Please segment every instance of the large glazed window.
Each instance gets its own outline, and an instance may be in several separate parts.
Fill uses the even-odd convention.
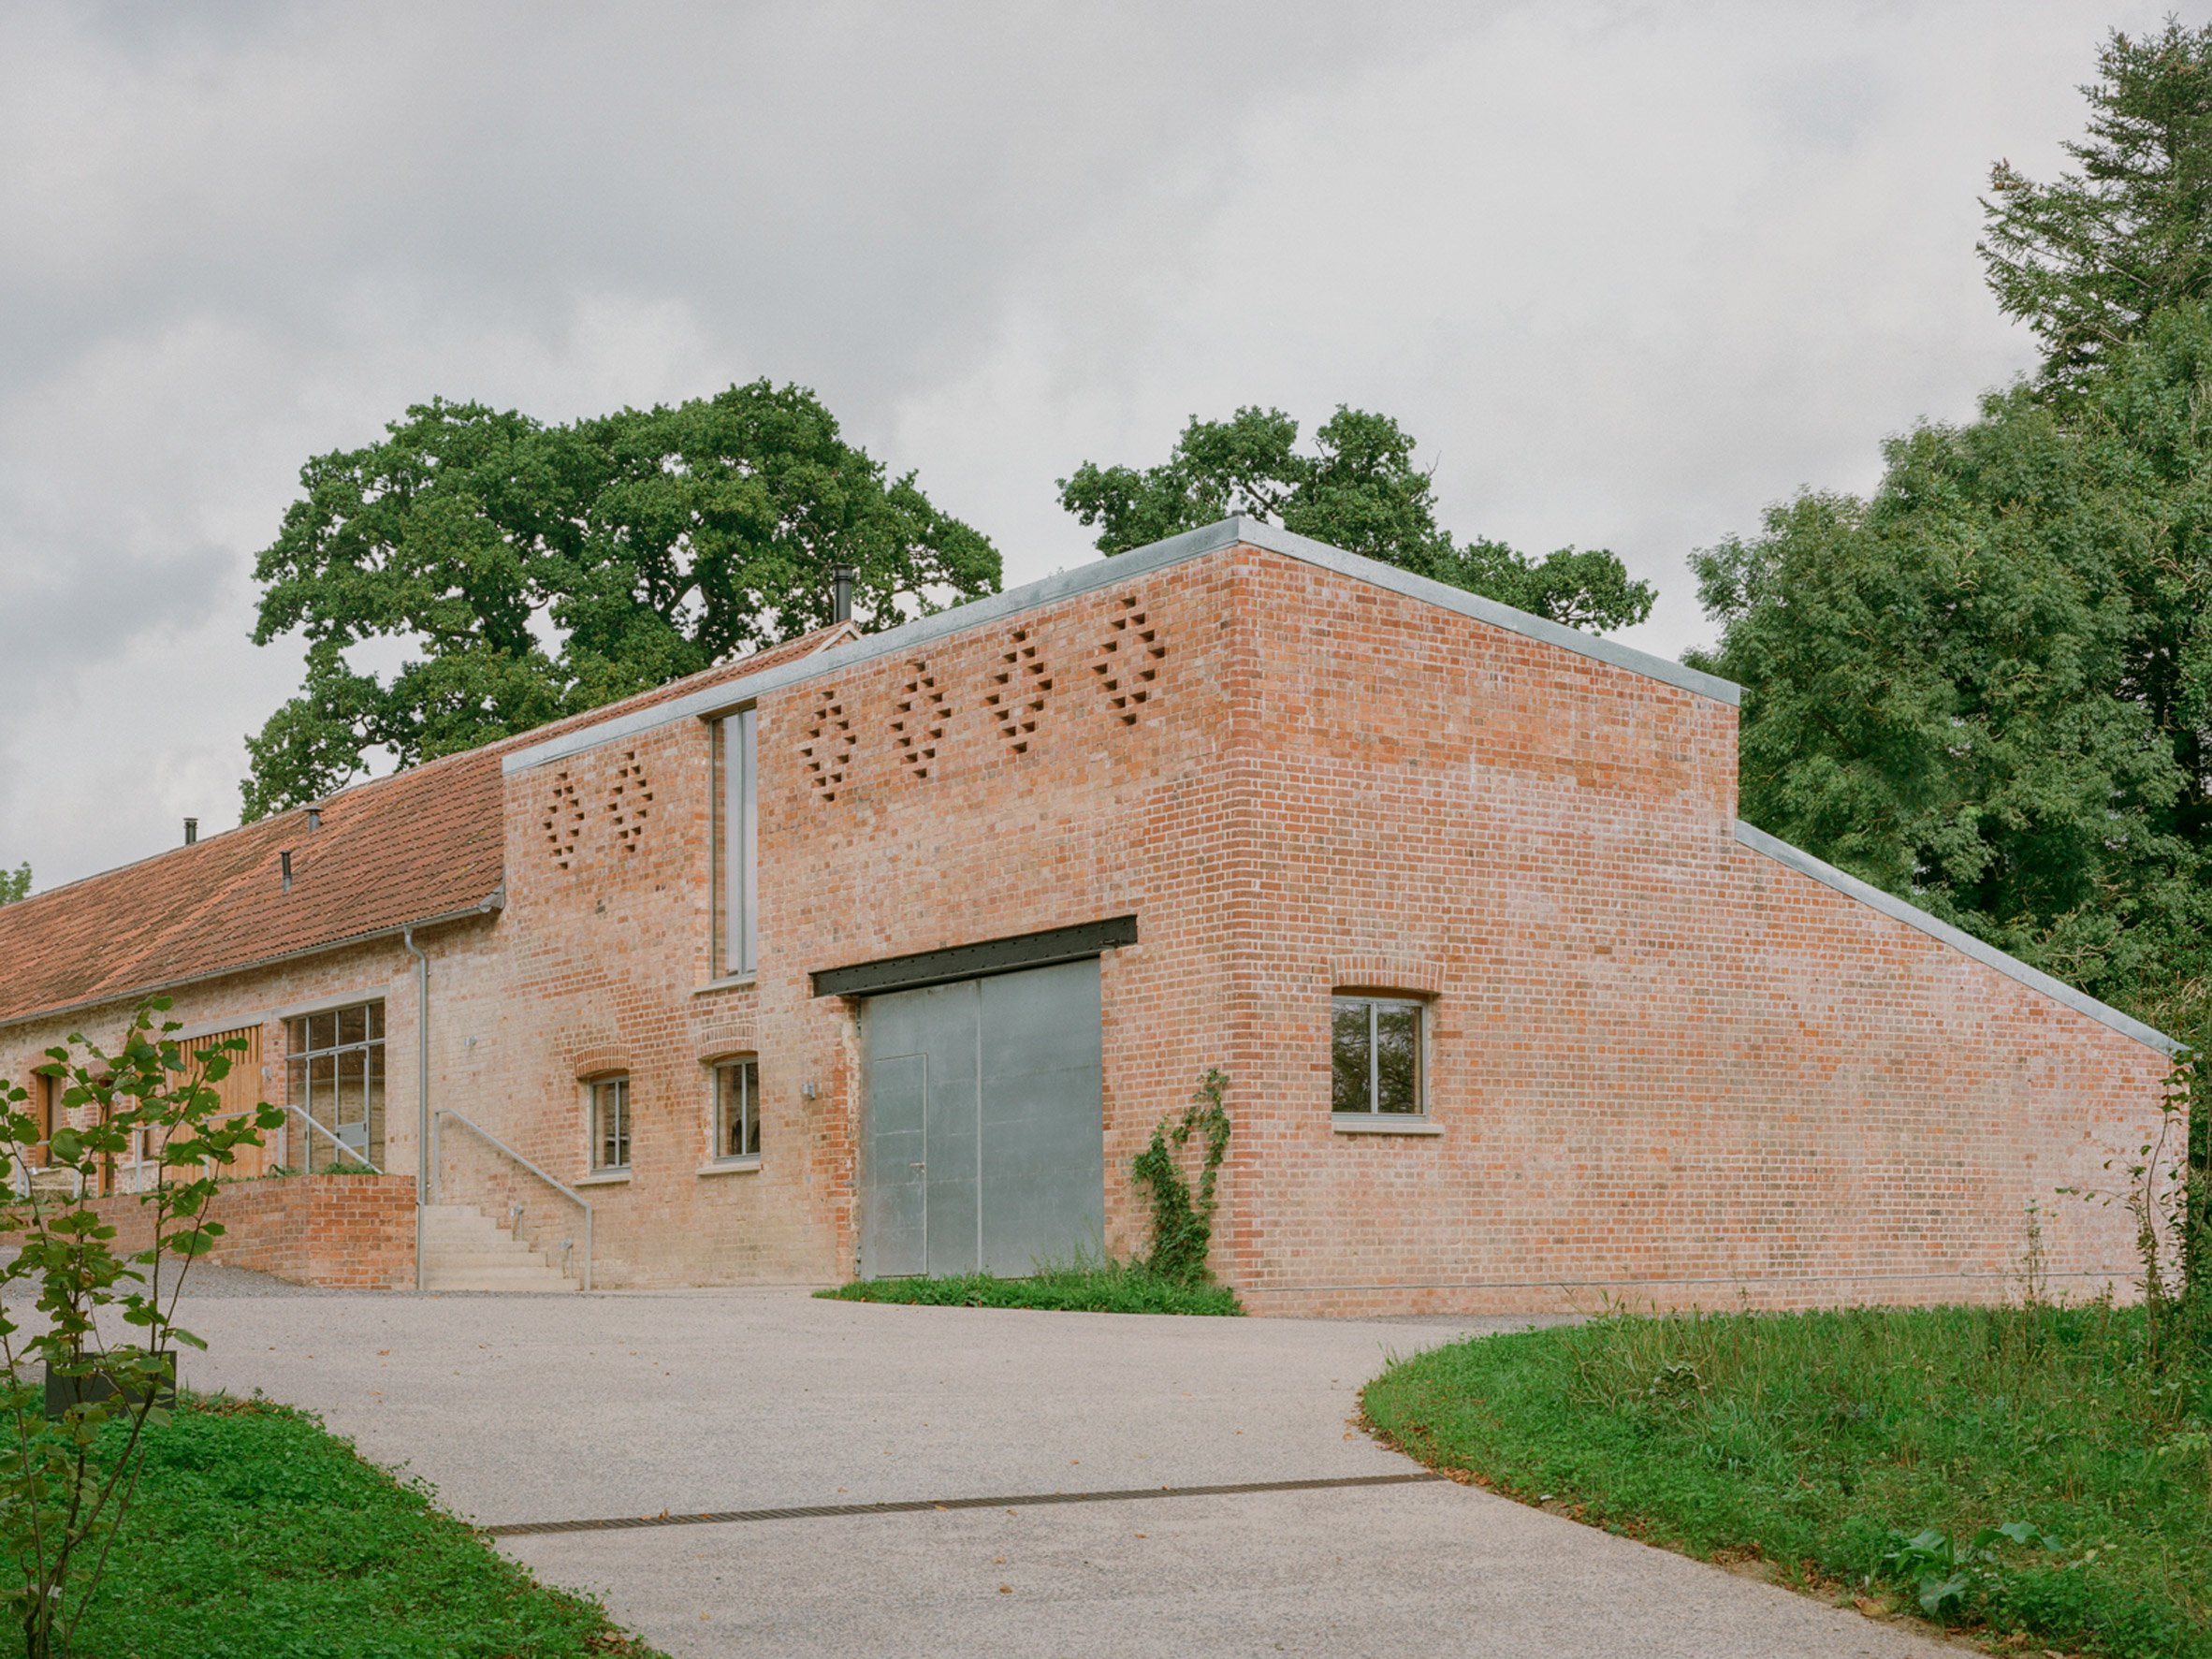
[[[287,1022],[288,1101],[315,1127],[294,1115],[287,1122],[288,1163],[313,1171],[382,1163],[385,1123],[385,1011],[382,1001],[368,1001],[330,1011],[292,1017]]]
[[[748,708],[719,721],[721,783],[718,828],[720,860],[720,972],[725,976],[748,975],[755,970],[757,934],[757,733],[755,709]]]
[[[1423,1005],[1416,1000],[1357,996],[1337,996],[1332,1003],[1332,1110],[1337,1115],[1416,1117],[1425,1113],[1422,1041]]]

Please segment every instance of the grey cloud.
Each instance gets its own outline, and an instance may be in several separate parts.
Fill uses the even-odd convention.
[[[1681,558],[1803,483],[1863,488],[1884,435],[1925,415],[1961,416],[2028,354],[1978,289],[1972,196],[1995,154],[2046,171],[2080,118],[2076,85],[2102,26],[2156,22],[2162,0],[2093,18],[2060,1],[1783,8],[1497,5],[462,5],[5,7],[0,19],[0,604],[16,654],[0,709],[0,865],[29,856],[45,884],[167,845],[181,811],[224,822],[252,730],[293,683],[297,648],[251,648],[253,551],[269,541],[308,455],[365,441],[409,402],[444,393],[561,418],[768,375],[814,385],[861,442],[999,541],[1016,581],[1092,556],[1051,485],[1080,459],[1157,459],[1186,416],[1273,400],[1315,422],[1341,400],[1393,412],[1423,440],[1453,527],[1529,546],[1611,545],[1664,592],[1637,644],[1672,654],[1703,633]]]
[[[210,544],[194,545],[159,555],[115,549],[86,534],[71,545],[48,544],[37,550],[10,547],[0,533],[0,568],[7,571],[9,678],[31,711],[49,696],[64,695],[77,675],[94,673],[145,636],[196,630],[233,598],[236,549]]]

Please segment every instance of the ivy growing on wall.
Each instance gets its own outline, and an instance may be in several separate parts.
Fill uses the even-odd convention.
[[[1133,1165],[1134,1178],[1150,1190],[1152,1245],[1142,1264],[1158,1277],[1182,1285],[1201,1285],[1212,1279],[1207,1265],[1219,1171],[1232,1129],[1223,1100],[1230,1080],[1220,1069],[1210,1068],[1180,1119],[1163,1119]],[[1196,1134],[1203,1150],[1195,1194],[1180,1155]]]

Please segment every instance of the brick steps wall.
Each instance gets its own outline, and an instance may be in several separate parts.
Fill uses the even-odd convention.
[[[295,1283],[322,1288],[385,1289],[413,1288],[415,1281],[415,1182],[411,1176],[307,1174],[226,1183],[211,1202],[208,1217],[226,1230],[204,1259],[219,1265],[260,1272]],[[94,1201],[91,1207],[118,1232],[113,1247],[124,1254],[145,1250],[153,1243],[153,1211],[136,1195],[119,1194]]]

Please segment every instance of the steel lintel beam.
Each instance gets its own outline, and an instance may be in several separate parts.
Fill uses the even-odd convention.
[[[1101,921],[811,972],[809,977],[814,997],[875,995],[1075,961],[1099,955],[1107,949],[1137,943],[1137,917],[1127,915]]]

